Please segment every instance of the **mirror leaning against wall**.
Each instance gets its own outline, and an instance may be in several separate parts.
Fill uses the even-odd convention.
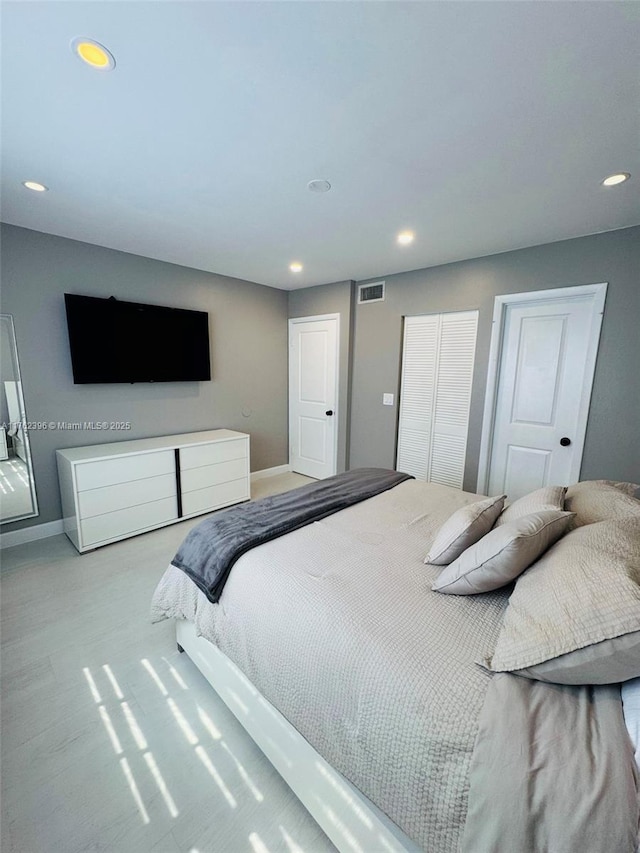
[[[10,314],[0,314],[0,523],[38,516],[38,511],[24,402],[13,319]]]

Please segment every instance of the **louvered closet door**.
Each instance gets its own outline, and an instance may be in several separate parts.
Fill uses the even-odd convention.
[[[478,315],[476,311],[405,317],[399,422],[398,431],[397,470],[412,474],[419,479],[460,488],[463,481]]]

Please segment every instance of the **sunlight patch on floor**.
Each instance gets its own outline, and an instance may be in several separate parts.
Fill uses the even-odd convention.
[[[111,745],[116,755],[128,787],[143,824],[149,824],[151,819],[143,797],[144,785],[139,786],[140,774],[148,772],[159,792],[169,815],[173,820],[181,813],[134,712],[116,675],[109,664],[103,664],[95,676],[89,667],[84,667],[82,671]],[[231,809],[238,808],[238,801],[207,750],[202,744],[194,727],[170,692],[154,666],[148,658],[141,658],[140,663],[161,694],[157,697],[171,714],[187,743],[192,749]],[[239,778],[233,786],[243,786],[258,804],[265,802],[265,796],[224,739],[222,731],[200,704],[191,700],[188,709],[190,720],[196,715],[199,723],[213,740],[212,749],[219,749],[218,756],[224,755],[227,768],[232,763]],[[305,853],[281,824],[279,830],[282,837],[279,848],[285,843],[288,853]],[[166,658],[162,658],[173,678],[176,690],[188,692],[189,688],[184,679]],[[129,752],[135,743],[137,760],[142,759],[147,770],[136,767],[131,751],[127,757],[121,738],[122,729],[127,729],[131,739],[127,741]],[[256,831],[248,836],[253,853],[272,853]],[[104,698],[105,694],[113,693],[108,711]],[[199,853],[194,846],[189,853]],[[243,705],[239,697],[235,696],[237,703]],[[361,852],[354,846],[356,853]]]
[[[126,779],[128,783],[134,800],[140,813],[144,824],[150,824],[150,819],[143,802],[138,788],[127,760],[125,757],[120,759],[120,764],[123,770]]]
[[[149,673],[158,687],[163,696],[168,697],[169,693],[164,684],[158,675],[156,671],[147,658],[141,660],[142,664]]]
[[[117,735],[109,714],[104,705],[100,705],[98,710],[101,718],[109,737],[116,755],[122,754],[123,750],[119,739]]]
[[[222,735],[209,716],[201,707],[200,705],[197,706],[198,715],[201,722],[214,740],[221,740]]]
[[[288,848],[289,853],[305,853],[302,847],[294,840],[283,826],[279,825],[279,830]]]
[[[143,752],[143,758],[151,775],[163,798],[171,817],[175,818],[179,813],[153,755],[148,749],[148,743],[124,694],[109,664],[104,664],[102,668],[119,703],[119,707],[133,739],[138,749]],[[116,755],[122,755],[124,751],[110,714],[103,702],[95,680],[89,668],[85,667],[83,672],[93,698],[98,704],[98,711]],[[145,824],[149,823],[150,819],[131,767],[127,758],[123,756],[120,760],[121,767],[135,803]]]
[[[194,749],[197,755],[218,786],[228,803],[232,808],[236,808],[237,804],[236,800],[213,764],[204,747],[200,745]]]
[[[102,668],[105,672],[111,684],[117,699],[122,700],[124,696],[118,683],[109,665],[105,663]]]
[[[151,752],[145,752],[144,758],[158,787],[167,807],[171,817],[175,818],[179,813],[174,801],[169,792],[166,783]]]
[[[188,742],[190,744],[194,746],[200,742],[198,738],[177,705],[175,701],[172,697],[168,696],[166,700],[169,707],[178,725]]]
[[[85,667],[83,670],[83,673],[88,683],[94,701],[98,704],[102,702],[102,699],[96,685],[92,675],[89,668]]]
[[[126,701],[121,701],[121,707],[124,715],[133,737],[139,749],[144,750],[148,748],[147,742],[140,728],[134,715]]]
[[[11,492],[15,492],[14,488],[4,474],[2,477],[3,483],[0,483],[0,487],[4,494],[8,494],[7,488]]]
[[[178,672],[172,664],[171,665],[164,655],[162,659],[165,663],[171,674],[174,679],[183,690],[189,690],[186,684]]]
[[[264,796],[251,779],[245,768],[232,752],[224,741],[222,741],[221,746],[228,754],[233,761],[237,769],[239,774],[251,793],[258,802],[262,802],[264,800]]]
[[[265,844],[260,837],[257,832],[253,832],[249,834],[248,839],[253,849],[254,853],[270,853],[269,848]]]

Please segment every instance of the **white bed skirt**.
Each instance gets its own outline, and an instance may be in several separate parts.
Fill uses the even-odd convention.
[[[196,635],[194,623],[184,620],[176,620],[176,635],[177,641],[310,813],[341,853],[384,853],[420,853],[420,848],[367,798],[319,755],[302,735],[261,694],[231,660],[209,641]]]

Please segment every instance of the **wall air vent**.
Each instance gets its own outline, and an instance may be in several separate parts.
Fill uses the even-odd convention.
[[[373,302],[384,301],[385,295],[385,281],[374,282],[374,283],[359,285],[358,290],[358,304]]]

